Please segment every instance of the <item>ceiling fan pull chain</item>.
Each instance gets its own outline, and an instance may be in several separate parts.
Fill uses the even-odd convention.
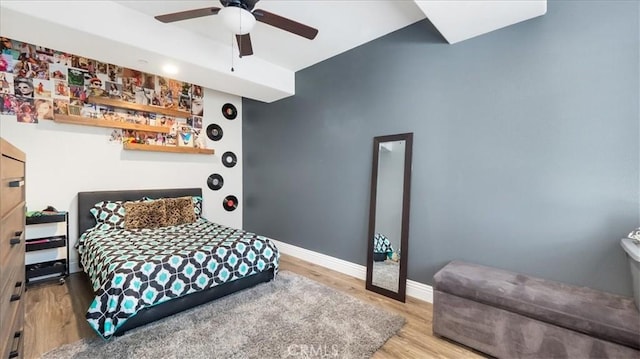
[[[234,63],[233,48],[233,41],[234,35],[232,32],[231,37],[231,68],[231,72],[234,72],[233,61]]]
[[[238,12],[239,20],[239,26],[241,35],[243,32],[242,29],[243,29],[242,24],[242,13],[240,12]],[[239,57],[242,58],[242,36],[240,36],[239,41],[238,39],[239,45]]]

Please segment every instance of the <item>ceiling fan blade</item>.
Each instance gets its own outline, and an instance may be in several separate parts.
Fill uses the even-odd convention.
[[[252,12],[256,19],[256,20],[292,33],[309,39],[314,39],[318,33],[317,29],[308,26],[286,18],[280,16],[261,9],[257,9]]]
[[[252,55],[253,53],[252,45],[250,36],[249,34],[246,34],[242,35],[236,35],[236,37],[240,54],[240,57]]]
[[[167,23],[184,20],[201,17],[217,14],[221,8],[215,7],[210,7],[208,8],[197,9],[180,12],[173,13],[162,15],[155,16],[155,20],[156,19],[164,23]]]

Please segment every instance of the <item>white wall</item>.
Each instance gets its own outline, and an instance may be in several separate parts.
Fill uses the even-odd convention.
[[[206,89],[205,94],[203,130],[211,123],[217,123],[222,127],[224,135],[220,141],[206,140],[207,147],[216,150],[214,155],[129,151],[122,150],[122,145],[107,142],[112,129],[84,126],[60,124],[50,121],[33,124],[18,123],[15,116],[0,115],[0,136],[19,148],[27,154],[26,179],[26,199],[28,210],[42,210],[48,205],[70,212],[70,245],[74,246],[77,240],[77,191],[201,187],[203,191],[203,216],[211,221],[237,228],[242,228],[242,205],[232,212],[225,211],[222,206],[223,197],[233,193],[242,204],[242,102],[240,97]],[[220,173],[224,179],[224,187],[216,192],[207,188],[206,179],[211,173]],[[220,156],[226,151],[232,151],[238,156],[238,164],[232,168],[223,167]],[[229,121],[222,116],[221,107],[227,102],[234,104],[238,110],[238,117]],[[71,271],[77,271],[77,252],[71,247]]]

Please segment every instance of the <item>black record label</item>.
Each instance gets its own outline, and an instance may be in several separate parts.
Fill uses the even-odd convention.
[[[226,151],[222,156],[222,162],[224,166],[230,168],[235,166],[237,162],[237,158],[235,154],[230,151]]]
[[[231,211],[235,210],[238,206],[238,198],[232,195],[229,195],[224,198],[223,203],[224,210]]]
[[[236,107],[232,104],[231,103],[227,103],[222,106],[222,110],[223,116],[227,119],[232,120],[236,118],[237,116],[237,111]]]
[[[218,190],[222,188],[224,182],[223,177],[219,174],[213,174],[208,177],[207,182],[208,187],[212,190]]]
[[[223,135],[223,133],[222,129],[219,125],[215,124],[210,124],[209,126],[208,124],[206,131],[208,138],[214,141],[217,141],[221,139]]]

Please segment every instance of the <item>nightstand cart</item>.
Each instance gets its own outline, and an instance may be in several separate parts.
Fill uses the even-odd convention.
[[[26,217],[26,232],[27,238],[25,244],[26,250],[26,265],[25,269],[26,283],[31,284],[57,279],[60,284],[65,284],[65,279],[69,274],[69,252],[68,241],[69,237],[68,220],[68,212],[59,212],[55,214],[45,214],[38,216]]]

